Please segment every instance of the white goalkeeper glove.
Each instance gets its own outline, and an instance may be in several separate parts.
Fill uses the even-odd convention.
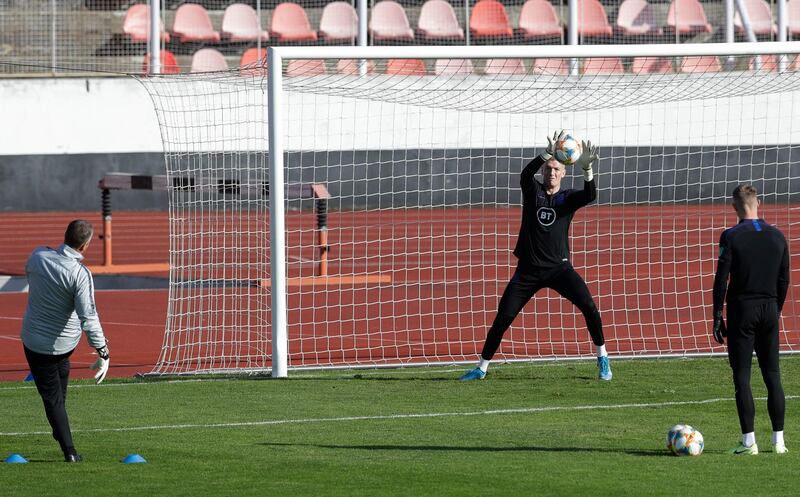
[[[547,136],[548,144],[544,151],[540,155],[545,162],[552,158],[555,152],[555,147],[556,143],[564,138],[567,134],[565,130],[564,130],[554,132],[553,137]]]
[[[110,362],[109,355],[108,346],[104,346],[101,348],[97,349],[98,357],[97,361],[89,367],[91,370],[98,370],[94,377],[98,385],[103,381],[107,374]]]
[[[582,168],[584,176],[584,180],[588,182],[593,179],[593,174],[592,165],[598,158],[598,153],[599,147],[591,144],[591,141],[582,141],[582,152],[576,163]]]

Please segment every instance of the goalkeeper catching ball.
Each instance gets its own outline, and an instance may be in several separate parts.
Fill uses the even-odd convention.
[[[514,254],[518,259],[518,265],[499,302],[497,314],[485,340],[478,367],[462,375],[461,380],[483,379],[506,331],[527,302],[542,288],[551,288],[578,307],[584,316],[589,333],[597,351],[598,377],[602,380],[611,380],[612,376],[604,339],[600,314],[585,282],[570,263],[568,235],[570,224],[577,210],[595,200],[597,191],[592,166],[598,159],[598,147],[582,141],[582,152],[576,163],[582,170],[584,181],[583,190],[561,189],[561,182],[566,174],[566,167],[554,158],[555,145],[567,135],[563,130],[548,138],[548,145],[544,152],[529,162],[521,173],[522,207],[522,222]],[[533,175],[540,169],[543,182],[537,181]]]

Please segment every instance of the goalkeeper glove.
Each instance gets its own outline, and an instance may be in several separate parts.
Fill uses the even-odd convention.
[[[715,313],[713,324],[713,335],[715,340],[720,344],[724,344],[724,339],[727,335],[727,331],[725,323],[721,312]]]
[[[592,165],[598,158],[598,151],[599,147],[591,144],[591,141],[582,141],[582,152],[576,163],[582,168],[584,176],[584,180],[588,182],[593,179],[593,174]]]
[[[103,381],[108,371],[110,361],[108,347],[104,346],[97,349],[98,356],[99,356],[96,362],[90,366],[90,369],[97,370],[97,372],[94,377],[98,385]]]
[[[544,152],[541,153],[540,156],[545,162],[552,158],[555,152],[555,146],[557,142],[561,140],[566,136],[566,131],[564,130],[554,132],[552,138],[547,136],[548,144]]]

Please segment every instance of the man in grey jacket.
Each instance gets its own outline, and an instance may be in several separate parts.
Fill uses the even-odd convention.
[[[82,331],[86,333],[89,344],[97,350],[99,359],[90,367],[98,372],[95,376],[97,385],[103,381],[109,366],[109,355],[105,337],[95,307],[92,273],[80,262],[92,239],[93,228],[87,221],[75,220],[68,225],[62,245],[56,249],[48,247],[39,247],[33,251],[26,264],[26,271],[29,287],[28,302],[22,325],[21,337],[26,357],[38,391],[43,401],[46,415],[53,431],[53,436],[61,447],[66,462],[78,462],[82,459],[74,447],[65,405],[70,368],[69,358],[79,342]]]

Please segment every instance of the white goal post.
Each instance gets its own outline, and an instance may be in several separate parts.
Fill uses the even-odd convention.
[[[597,201],[577,212],[571,228],[572,262],[585,279],[599,307],[610,354],[628,357],[658,357],[722,353],[710,337],[710,297],[720,232],[736,222],[728,197],[736,184],[752,181],[762,197],[762,216],[781,227],[792,248],[800,239],[800,71],[794,70],[800,42],[654,45],[409,47],[269,47],[265,62],[228,72],[160,76],[141,79],[153,98],[164,137],[167,175],[228,178],[237,188],[217,197],[178,185],[171,194],[170,306],[164,345],[155,374],[267,371],[284,378],[289,369],[449,364],[475,361],[516,261],[512,254],[520,222],[519,173],[555,130],[564,128],[600,146]],[[581,314],[556,294],[543,289],[526,307],[506,335],[496,358],[507,361],[590,357],[593,351]],[[800,311],[792,297],[799,283],[795,276],[782,318],[782,351],[800,351]],[[568,172],[566,188],[581,188],[580,175]]]

